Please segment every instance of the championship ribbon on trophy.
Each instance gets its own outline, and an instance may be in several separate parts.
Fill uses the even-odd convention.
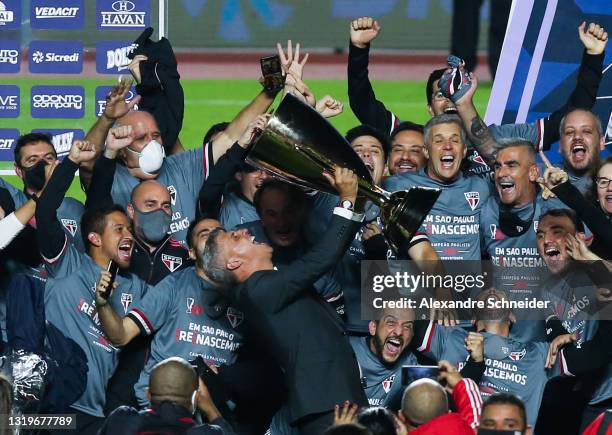
[[[409,190],[390,193],[375,185],[365,165],[343,136],[324,118],[313,108],[299,100],[291,94],[287,94],[269,121],[266,127],[252,146],[246,158],[248,163],[265,170],[286,181],[303,187],[333,194],[337,194],[322,173],[333,173],[334,164],[351,169],[358,176],[358,196],[367,198],[380,207],[385,237],[395,251],[403,244],[402,239],[410,240],[438,198],[441,190],[417,187]]]

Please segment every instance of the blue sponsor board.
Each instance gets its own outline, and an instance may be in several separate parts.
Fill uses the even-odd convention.
[[[84,131],[79,129],[33,129],[32,132],[50,134],[52,137],[52,142],[59,158],[63,158],[69,153],[72,143],[76,140],[80,140],[84,139],[85,135]]]
[[[20,90],[18,86],[12,85],[0,85],[0,118],[15,118],[19,116],[20,112]]]
[[[135,47],[133,43],[129,41],[101,41],[96,44],[96,69],[99,74],[119,74],[128,72],[128,65],[130,61],[127,56],[132,52]]]
[[[20,70],[20,45],[18,41],[12,40],[4,40],[0,39],[0,73],[18,73]]]
[[[31,41],[29,48],[29,72],[34,73],[80,74],[83,70],[83,46],[82,42],[76,41]]]
[[[17,140],[20,134],[18,129],[10,129],[0,128],[0,161],[13,162],[14,160],[14,147]]]
[[[36,118],[83,118],[85,111],[85,105],[84,88],[81,86],[52,86],[40,85],[31,87],[31,117]]]
[[[131,30],[142,30],[149,25],[150,19],[150,0],[96,0],[96,18],[98,29]]]
[[[35,29],[79,29],[83,28],[84,22],[84,0],[31,0],[30,19],[31,27]]]
[[[106,97],[110,92],[112,88],[111,86],[100,86],[96,87],[95,94],[95,116],[100,117],[104,111],[106,106]],[[132,87],[126,97],[125,101],[129,102],[137,95],[135,87]]]
[[[19,29],[21,22],[21,0],[0,0],[0,30],[5,29]]]

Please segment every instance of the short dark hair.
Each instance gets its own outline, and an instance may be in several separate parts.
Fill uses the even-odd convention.
[[[86,210],[81,219],[81,233],[82,239],[87,250],[89,249],[90,243],[88,239],[88,234],[92,232],[99,234],[102,234],[106,225],[106,218],[110,213],[119,212],[126,214],[125,210],[121,205],[115,204],[110,204],[92,208]]]
[[[52,141],[52,135],[45,133],[36,133],[32,132],[21,136],[17,139],[16,144],[14,150],[14,156],[15,162],[18,166],[20,164],[21,154],[21,149],[25,146],[38,142],[44,142],[49,144],[52,148],[54,153],[57,158],[57,154]]]
[[[426,96],[428,105],[431,106],[432,102],[433,92],[433,87],[434,83],[440,80],[446,70],[445,67],[441,69],[436,69],[429,75],[426,86]]]
[[[201,264],[205,274],[215,283],[224,287],[232,287],[238,283],[236,278],[232,272],[226,269],[224,265],[220,262],[219,256],[220,252],[219,249],[220,247],[217,239],[221,233],[226,231],[224,229],[218,228],[211,232],[206,243],[202,257]]]
[[[571,220],[577,232],[584,232],[584,225],[582,221],[578,219],[577,215],[575,211],[571,209],[561,208],[554,209],[550,209],[541,214],[539,218],[540,223],[544,218],[548,216],[555,217],[566,217]]]
[[[200,217],[191,221],[187,230],[186,236],[186,240],[189,248],[191,249],[195,249],[195,244],[193,240],[192,239],[195,228],[200,222],[206,219],[211,219],[207,217]]]
[[[523,401],[513,394],[507,393],[496,393],[488,397],[484,402],[482,406],[481,415],[482,415],[487,407],[491,405],[509,405],[514,406],[518,408],[524,423],[525,427],[527,426],[527,420],[526,409]]]
[[[357,423],[346,423],[344,424],[334,425],[328,428],[324,433],[324,435],[372,435],[372,432],[363,426]]]
[[[357,422],[365,427],[374,435],[395,435],[396,432],[393,414],[387,409],[380,406],[373,407],[367,407],[360,410],[357,416]]]
[[[410,121],[403,121],[396,126],[391,133],[390,140],[393,141],[398,134],[404,131],[412,131],[417,132],[424,135],[424,126]]]
[[[307,197],[304,191],[298,187],[278,179],[270,178],[272,179],[266,179],[254,194],[253,203],[258,214],[261,215],[261,201],[264,193],[269,190],[276,190],[285,193],[296,208],[303,208],[307,202]]]
[[[350,144],[357,138],[361,136],[371,136],[375,138],[380,142],[382,146],[385,160],[390,150],[390,140],[388,135],[380,130],[367,124],[363,124],[358,126],[354,127],[347,131],[345,138]]]
[[[203,145],[208,143],[215,134],[222,132],[226,130],[230,123],[225,121],[213,125],[209,129],[205,134],[203,140]]]

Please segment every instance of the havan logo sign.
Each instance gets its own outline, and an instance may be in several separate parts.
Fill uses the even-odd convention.
[[[97,0],[97,25],[99,29],[126,29],[130,30],[137,29],[143,29],[149,25],[150,17],[150,0]]]

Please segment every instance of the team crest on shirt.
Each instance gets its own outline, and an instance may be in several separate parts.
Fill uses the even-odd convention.
[[[182,266],[182,258],[165,254],[162,254],[162,261],[167,268],[172,273]]]
[[[239,325],[241,324],[244,319],[244,316],[242,312],[237,310],[232,307],[228,307],[227,309],[226,316],[230,323],[233,328],[235,328]]]
[[[132,303],[133,299],[133,298],[132,294],[128,293],[123,293],[121,294],[121,298],[120,300],[125,312],[126,313],[127,313],[129,305]]]
[[[480,198],[480,194],[476,191],[471,191],[473,192],[465,192],[464,195],[467,202],[471,208],[472,212],[476,208],[479,203]]]
[[[488,167],[487,163],[484,160],[482,156],[476,153],[475,152],[472,156],[471,160],[474,162],[482,165]]]
[[[518,361],[522,359],[526,354],[526,349],[524,349],[520,351],[510,352],[509,356],[511,360],[516,361]]]
[[[61,219],[61,221],[63,225],[70,233],[73,237],[75,236],[78,226],[76,220],[70,219]]]
[[[169,191],[171,199],[171,205],[174,206],[176,202],[177,192],[174,186],[173,185],[169,185],[167,188],[168,192]]]
[[[393,383],[395,379],[396,374],[392,374],[392,375],[382,381],[382,386],[385,393],[389,393],[390,390]]]

